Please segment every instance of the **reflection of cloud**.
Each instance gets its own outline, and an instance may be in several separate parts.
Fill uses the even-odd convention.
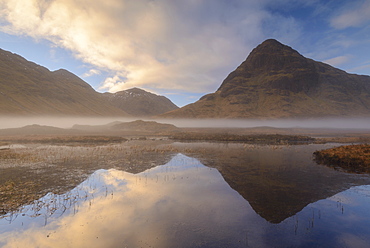
[[[176,247],[176,244],[181,244],[185,247],[190,247],[199,242],[218,241],[222,232],[222,239],[238,241],[245,236],[234,225],[247,215],[255,216],[253,211],[240,196],[227,185],[217,170],[205,167],[195,160],[179,154],[165,166],[157,167],[137,175],[115,170],[106,171],[102,170],[96,173],[81,186],[87,191],[86,186],[97,188],[93,199],[80,202],[77,213],[70,210],[70,214],[49,221],[48,225],[41,227],[36,227],[20,232],[12,232],[1,234],[0,243],[4,242],[6,247],[138,247],[142,246],[163,247]],[[107,187],[109,192],[105,194]]]
[[[366,239],[365,239],[362,237],[357,235],[346,233],[344,234],[342,234],[338,239],[339,243],[343,245],[343,247],[349,247],[364,248],[368,248],[369,246],[369,241],[367,236]]]

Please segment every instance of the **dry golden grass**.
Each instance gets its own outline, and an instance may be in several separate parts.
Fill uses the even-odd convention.
[[[35,186],[36,186],[35,182],[28,181],[26,182],[18,181],[20,182],[8,181],[6,183],[0,186],[0,215],[5,214],[9,212],[17,210],[22,205],[30,203],[41,196],[35,193]]]
[[[235,142],[249,143],[268,144],[284,144],[304,142],[311,142],[315,141],[315,139],[307,136],[297,135],[268,134],[260,134],[244,135],[224,133],[192,133],[188,132],[186,133],[178,133],[171,136],[171,138],[175,140],[186,141],[212,141]]]
[[[325,150],[314,152],[315,159],[318,163],[327,165],[332,166],[338,166],[345,169],[349,171],[358,172],[370,172],[370,144],[361,144],[359,145],[354,145],[342,146]]]

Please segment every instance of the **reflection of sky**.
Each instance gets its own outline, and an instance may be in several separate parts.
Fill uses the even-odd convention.
[[[0,220],[0,246],[7,247],[156,247],[192,247],[196,246],[223,247],[262,247],[313,246],[324,243],[326,247],[363,247],[370,242],[368,227],[370,215],[366,209],[370,202],[369,194],[370,186],[355,187],[332,197],[309,205],[299,213],[279,224],[270,224],[255,213],[248,203],[236,192],[230,188],[216,169],[205,167],[197,160],[179,154],[165,165],[159,166],[136,175],[116,170],[98,170],[87,180],[70,192],[58,198],[50,194],[44,197],[44,201],[49,202],[48,208],[38,211],[39,217],[30,217],[35,211],[34,206],[26,206],[24,211],[10,222],[8,217]],[[54,206],[58,208],[52,215],[48,214]]]
[[[7,247],[120,247],[126,245],[130,247],[146,247],[150,245],[157,247],[176,247],[178,243],[189,246],[196,243],[225,242],[216,237],[224,237],[228,241],[239,242],[244,236],[242,232],[235,232],[234,226],[238,226],[239,221],[250,213],[252,218],[261,219],[253,213],[247,202],[227,185],[218,171],[204,166],[198,161],[179,154],[172,159],[168,164],[151,169],[136,175],[116,170],[101,170],[96,172],[86,181],[74,190],[81,198],[77,207],[73,206],[59,218],[50,217],[46,226],[43,215],[32,220],[36,225],[20,225],[13,230],[8,232],[13,224],[1,229],[3,233],[0,240]],[[27,216],[19,216],[14,222],[27,221]],[[5,223],[1,223],[2,228]]]

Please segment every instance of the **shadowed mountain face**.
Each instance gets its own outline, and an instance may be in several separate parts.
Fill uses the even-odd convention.
[[[91,86],[75,75],[63,69],[51,72],[46,68],[29,61],[18,55],[0,49],[0,114],[7,115],[57,115],[106,116],[149,116],[158,115],[179,108],[167,98],[163,96],[159,96],[137,88],[130,89],[112,94],[108,93],[101,94],[95,91]]]
[[[129,116],[125,112],[105,102],[100,93],[98,93],[89,85],[75,75],[65,70],[50,71],[44,67],[28,61],[17,55],[0,49],[0,114],[13,115],[71,115],[94,116]]]
[[[200,100],[165,115],[167,117],[216,118],[267,118],[300,117],[345,116],[370,116],[370,77],[350,74],[326,64],[309,59],[304,57],[290,47],[282,44],[275,40],[270,39],[265,41],[254,49],[243,63],[224,80],[218,90],[214,93],[203,96]]]
[[[115,107],[119,108],[133,116],[152,116],[162,114],[179,108],[167,98],[163,96],[156,95],[138,88],[134,88],[114,93],[103,93],[108,102],[115,106]]]

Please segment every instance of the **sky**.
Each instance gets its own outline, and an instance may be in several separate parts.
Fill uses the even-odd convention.
[[[370,75],[370,0],[134,0],[0,0],[0,48],[15,53],[52,71],[64,68],[80,77],[99,92],[115,92],[136,87],[167,97],[180,107],[196,101],[202,96],[216,91],[228,74],[244,61],[253,48],[267,39],[273,38],[291,47],[307,57],[324,62],[351,73]]]

